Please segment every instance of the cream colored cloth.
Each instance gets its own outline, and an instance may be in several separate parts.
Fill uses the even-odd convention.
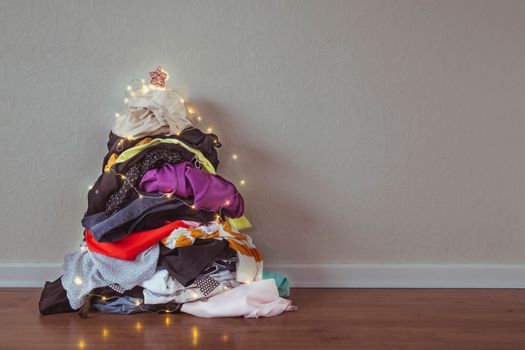
[[[290,300],[279,297],[277,286],[273,279],[268,279],[255,282],[248,284],[244,284],[211,297],[205,301],[197,301],[185,303],[182,306],[181,311],[185,313],[200,317],[210,318],[219,317],[238,317],[243,316],[247,318],[269,317],[281,314],[286,311],[292,311],[297,310],[297,307],[292,305]]]
[[[185,106],[182,101],[183,97],[181,93],[172,89],[165,89],[153,88],[144,93],[139,93],[134,97],[129,97],[128,109],[124,115],[117,117],[112,132],[118,136],[128,138],[138,138],[148,136],[163,134],[171,135],[176,134],[193,125],[187,116]]]

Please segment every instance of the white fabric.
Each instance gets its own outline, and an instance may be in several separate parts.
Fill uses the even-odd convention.
[[[228,271],[222,271],[212,276],[217,279],[220,284],[209,295],[204,295],[195,283],[185,287],[176,280],[171,277],[166,269],[160,269],[149,279],[140,284],[143,288],[144,304],[159,304],[172,302],[179,303],[183,303],[198,300],[215,295],[237,286],[238,284]]]
[[[183,97],[182,93],[172,89],[151,88],[147,93],[137,93],[135,97],[129,97],[128,109],[125,114],[117,118],[114,126],[112,130],[115,135],[128,138],[137,138],[161,134],[173,135],[178,133],[189,127],[192,127],[192,123],[187,117],[185,105],[181,100]]]
[[[268,279],[242,285],[214,296],[204,301],[197,301],[183,304],[181,311],[195,316],[208,318],[219,317],[236,317],[243,316],[247,318],[270,317],[280,314],[285,311],[292,311],[298,308],[290,304],[292,301],[279,297],[276,282],[272,279]]]
[[[155,244],[143,252],[138,255],[134,261],[123,260],[114,258],[94,252],[88,251],[84,241],[81,244],[81,250],[66,256],[63,268],[65,272],[62,277],[62,284],[67,293],[67,297],[72,308],[77,310],[85,303],[85,297],[89,294],[91,290],[113,284],[118,284],[123,290],[127,290],[131,289],[143,281],[149,279],[154,275],[159,255],[159,245]]]

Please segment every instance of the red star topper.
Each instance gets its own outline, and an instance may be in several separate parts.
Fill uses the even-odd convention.
[[[164,88],[166,84],[165,81],[169,79],[168,73],[159,66],[158,66],[156,70],[152,72],[148,72],[151,78],[151,84],[159,87]]]

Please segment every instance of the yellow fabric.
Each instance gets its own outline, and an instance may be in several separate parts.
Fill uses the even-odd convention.
[[[231,218],[227,217],[226,220],[231,226],[237,230],[243,230],[248,229],[253,227],[248,219],[243,215],[242,217],[238,218]]]
[[[105,165],[104,170],[105,172],[109,172],[111,168],[115,163],[117,159],[117,155],[114,153],[113,153],[108,160],[107,164]]]
[[[144,145],[152,141],[154,139],[150,138],[146,138],[142,140],[135,145],[136,146]]]
[[[194,153],[204,169],[210,173],[217,174],[213,166],[209,160],[203,155],[201,151],[187,145],[183,142],[179,140],[175,139],[164,139],[156,138],[145,144],[137,145],[121,153],[115,163],[121,163],[127,161],[146,149],[162,143],[166,143],[177,144],[181,146],[191,152]]]
[[[112,153],[105,166],[104,169],[105,172],[109,172],[111,168],[116,162],[118,158],[117,154],[113,153]],[[145,138],[136,144],[135,146],[138,146],[146,144],[152,141],[154,139],[150,138]],[[119,142],[121,143],[125,141],[125,139],[123,139]]]

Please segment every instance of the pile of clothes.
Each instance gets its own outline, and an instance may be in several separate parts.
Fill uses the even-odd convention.
[[[126,112],[117,118],[116,123],[109,136],[108,152],[104,158],[101,175],[88,193],[88,207],[83,219],[84,237],[77,252],[65,256],[64,274],[53,282],[46,282],[39,304],[40,313],[44,315],[77,311],[85,318],[91,309],[109,313],[129,314],[143,312],[182,312],[203,317],[250,317],[271,316],[295,309],[287,298],[289,291],[287,278],[278,273],[263,272],[263,258],[249,236],[240,232],[251,225],[244,215],[244,200],[234,184],[215,174],[219,163],[217,150],[221,145],[216,135],[204,133],[194,127],[187,115],[186,106],[179,91],[162,87],[152,87],[138,91],[130,97]]]

